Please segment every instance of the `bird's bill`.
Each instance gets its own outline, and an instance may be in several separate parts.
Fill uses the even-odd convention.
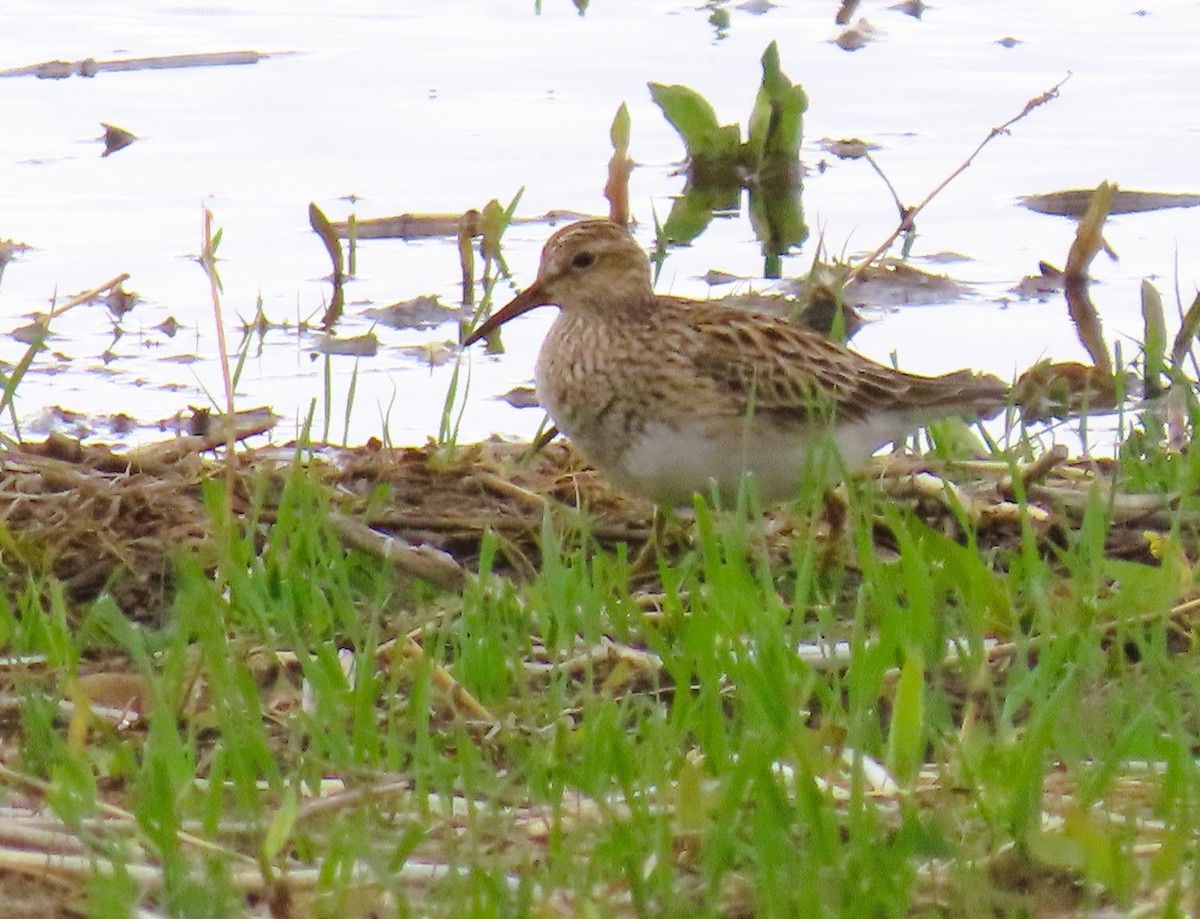
[[[506,322],[539,306],[545,305],[549,302],[545,297],[539,284],[536,282],[519,294],[511,301],[493,314],[471,332],[463,342],[463,347],[469,346],[475,342],[488,336]]]

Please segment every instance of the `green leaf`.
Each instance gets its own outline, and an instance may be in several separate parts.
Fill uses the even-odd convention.
[[[749,215],[757,237],[761,242],[763,254],[766,260],[764,276],[768,278],[779,278],[782,272],[780,257],[801,244],[807,239],[809,231],[804,219],[801,197],[801,187],[799,182],[786,184],[776,183],[752,186],[749,193]]]
[[[111,861],[111,872],[94,870],[86,880],[86,915],[91,916],[130,916],[138,914],[137,907],[141,898],[141,889],[135,880],[131,877],[126,864],[119,855]]]
[[[698,92],[682,85],[669,85],[650,82],[648,86],[654,101],[660,108],[669,122],[680,135],[691,158],[724,157],[735,157],[741,142],[740,130],[737,125],[720,126],[714,109]]]
[[[1200,329],[1200,294],[1197,295],[1187,311],[1180,329],[1175,338],[1172,349],[1172,364],[1177,368],[1190,349],[1192,343]]]
[[[1027,847],[1041,833],[1044,789],[1045,768],[1058,718],[1076,702],[1078,691],[1077,671],[1067,669],[1050,692],[1042,697],[1042,705],[1033,707],[1034,713],[1022,736],[1020,744],[1014,751],[1015,759],[1006,771],[1008,802],[1008,829],[1015,843],[1021,847]]]
[[[924,679],[925,675],[924,656],[919,647],[913,645],[906,653],[897,686],[887,745],[887,766],[901,782],[910,782],[916,775],[924,759],[925,737]]]
[[[798,161],[803,125],[803,115],[808,105],[807,96],[802,87],[794,83],[781,71],[777,44],[773,41],[762,55],[763,77],[750,118],[748,143],[758,170],[795,169]]]
[[[497,199],[490,200],[481,211],[479,222],[479,230],[482,236],[480,248],[485,257],[496,261],[504,274],[508,273],[501,255],[501,239],[511,223],[517,206],[524,191],[522,186],[507,207],[502,207]]]
[[[930,424],[927,429],[933,444],[933,452],[938,458],[953,461],[961,461],[976,457],[983,450],[983,445],[972,424],[957,416],[950,416]]]
[[[1137,870],[1128,854],[1122,851],[1119,837],[1110,825],[1095,817],[1082,807],[1076,806],[1067,810],[1061,829],[1044,831],[1030,839],[1029,851],[1034,858],[1043,863],[1073,871],[1083,870],[1089,879],[1103,886],[1121,902],[1126,902],[1131,893]]]
[[[83,819],[96,813],[97,789],[94,773],[85,751],[72,751],[50,771],[51,786],[46,798],[54,811],[68,826],[79,827]]]
[[[1147,280],[1143,279],[1141,286],[1141,304],[1145,328],[1144,351],[1145,356],[1144,377],[1145,390],[1148,395],[1153,395],[1161,390],[1161,379],[1167,370],[1165,357],[1166,347],[1166,330],[1161,296],[1154,286]]]
[[[272,819],[263,843],[263,861],[268,864],[274,860],[289,839],[299,813],[298,799],[294,786],[288,785],[285,789],[278,809]]]
[[[627,157],[631,134],[631,118],[626,104],[623,102],[615,114],[610,130],[610,137],[615,153]]]
[[[736,209],[741,191],[736,187],[730,188],[705,184],[690,185],[683,195],[676,198],[662,229],[666,239],[675,244],[688,244],[702,233],[711,222],[715,211],[721,210]]]

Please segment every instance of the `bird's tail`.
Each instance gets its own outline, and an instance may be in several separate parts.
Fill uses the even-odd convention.
[[[964,369],[936,377],[909,376],[903,395],[898,394],[899,400],[912,407],[945,409],[947,415],[954,414],[967,418],[991,418],[1003,411],[1011,402],[1011,391],[1009,385],[997,377]]]

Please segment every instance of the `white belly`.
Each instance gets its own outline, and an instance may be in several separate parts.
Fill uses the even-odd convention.
[[[689,504],[694,493],[709,496],[714,486],[727,501],[735,497],[744,478],[752,474],[760,497],[767,503],[798,495],[804,482],[826,486],[842,479],[847,472],[862,466],[879,447],[907,432],[892,421],[840,426],[832,438],[826,429],[780,431],[769,426],[738,424],[715,436],[710,426],[683,426],[677,429],[663,424],[652,425],[631,442],[614,468],[599,468],[619,485],[664,504]]]

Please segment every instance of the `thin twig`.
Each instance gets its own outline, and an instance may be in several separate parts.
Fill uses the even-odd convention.
[[[1021,112],[998,127],[994,127],[969,156],[949,175],[931,191],[926,196],[919,204],[911,208],[901,208],[901,218],[897,227],[879,247],[853,267],[846,279],[847,284],[861,275],[872,264],[889,249],[898,237],[914,228],[916,216],[946,187],[970,166],[983,149],[997,136],[1008,133],[1011,127],[1035,109],[1057,98],[1060,89],[1071,76],[1070,72],[1057,84],[1045,92],[1027,102]]]

